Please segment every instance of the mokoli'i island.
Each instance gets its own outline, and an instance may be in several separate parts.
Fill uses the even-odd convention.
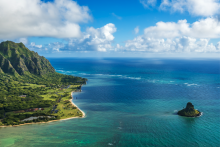
[[[220,135],[220,27],[220,0],[109,0],[0,0],[0,147],[104,147],[108,146],[127,147],[219,147]]]
[[[201,112],[197,111],[199,110],[194,109],[194,105],[190,102],[188,102],[186,106],[187,107],[179,111],[178,112],[177,114],[181,116],[192,117],[196,117],[201,115]]]

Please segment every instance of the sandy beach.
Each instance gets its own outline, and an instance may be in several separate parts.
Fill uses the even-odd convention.
[[[44,123],[48,123],[56,121],[67,120],[77,118],[84,118],[85,117],[85,113],[80,109],[79,108],[79,107],[72,102],[72,98],[73,100],[72,95],[72,93],[75,91],[72,91],[71,94],[71,99],[69,100],[74,107],[78,107],[76,108],[79,109],[82,113],[83,114],[82,117],[72,117],[64,119],[54,120],[49,121],[47,122],[43,122],[29,123],[22,124],[18,125],[8,126],[0,126],[1,127],[16,127],[24,125],[37,124]]]
[[[72,99],[71,99],[69,100],[73,106],[77,107],[77,109],[79,109],[82,113],[82,115],[83,113],[82,118],[85,117],[85,114],[78,106],[74,104],[72,100],[73,99],[72,95],[74,91],[72,91],[71,94]]]

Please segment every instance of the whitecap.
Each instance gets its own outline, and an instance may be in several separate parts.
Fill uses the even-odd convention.
[[[123,75],[107,75],[110,76],[117,76],[121,77]]]
[[[55,70],[58,71],[64,72],[64,70]]]
[[[114,145],[112,143],[108,143],[108,145]]]
[[[142,78],[140,77],[127,77],[125,76],[124,78],[132,79],[136,80],[140,80]]]
[[[118,76],[123,76],[121,75],[115,75]]]
[[[203,115],[203,112],[201,112],[201,115],[199,117]]]
[[[92,75],[90,74],[84,73],[80,73],[78,74],[87,75]]]
[[[195,84],[194,83],[190,84],[187,84],[187,86],[197,86],[199,84]]]
[[[104,75],[102,74],[93,74],[96,75]]]

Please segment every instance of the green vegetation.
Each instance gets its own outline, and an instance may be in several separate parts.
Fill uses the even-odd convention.
[[[188,102],[186,108],[183,109],[179,111],[178,112],[177,114],[181,116],[192,117],[200,116],[201,114],[201,112],[197,111],[199,110],[194,109],[194,107],[191,102]]]
[[[48,60],[42,56],[39,56],[36,52],[32,51],[25,47],[23,43],[15,43],[11,41],[5,41],[7,42],[2,42],[0,45],[0,65],[1,69],[0,72],[5,73],[7,73],[15,76],[22,75],[28,75],[32,74],[37,75],[44,75],[50,73],[55,73],[55,71]]]
[[[16,43],[9,41],[7,41],[0,44],[0,111],[0,125],[16,125],[31,122],[36,122],[47,121],[56,119],[60,119],[78,116],[82,116],[82,113],[75,107],[71,105],[69,101],[71,92],[80,89],[82,84],[85,84],[87,79],[73,76],[56,73],[54,69],[48,60],[34,52],[29,50],[21,43]],[[37,117],[36,119],[23,121],[21,121],[25,119],[31,117]],[[44,108],[39,110],[38,108]]]

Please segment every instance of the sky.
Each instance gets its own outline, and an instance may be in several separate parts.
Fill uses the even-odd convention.
[[[131,0],[127,1],[123,0],[74,0],[0,0],[0,42],[8,40],[16,42],[22,42],[28,48],[46,57],[148,57],[169,57],[179,58],[183,57],[192,58],[220,58],[220,0]]]

